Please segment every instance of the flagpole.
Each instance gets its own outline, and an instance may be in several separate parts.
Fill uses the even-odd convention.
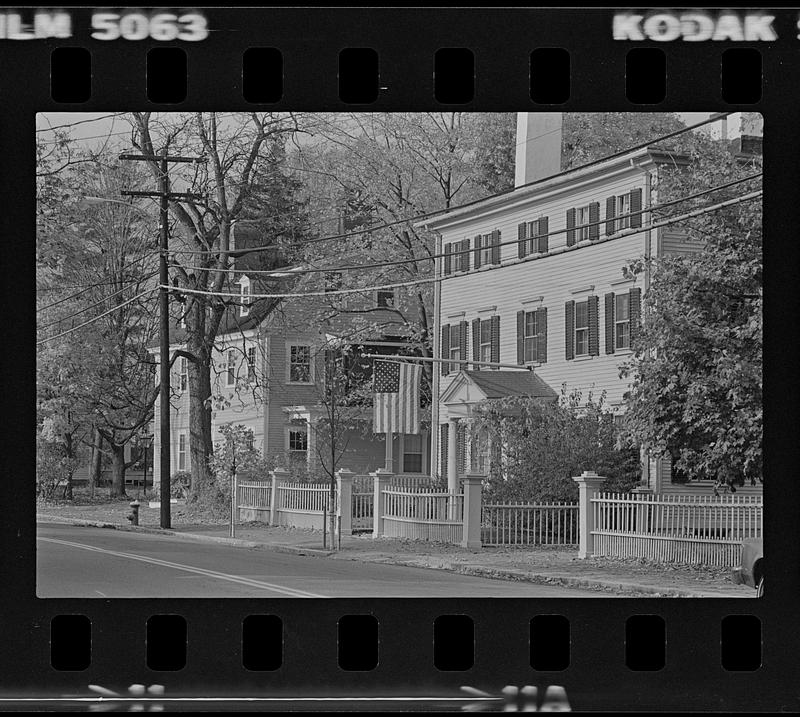
[[[530,365],[522,365],[462,359],[441,359],[429,357],[424,357],[400,355],[366,354],[360,354],[365,358],[376,358],[386,360],[418,361],[438,363],[459,364],[469,364],[502,368],[533,371],[534,367]]]

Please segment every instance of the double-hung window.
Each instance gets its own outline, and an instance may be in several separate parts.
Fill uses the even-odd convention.
[[[291,427],[288,432],[288,446],[290,453],[296,454],[301,453],[306,453],[308,449],[308,436],[305,428]]]
[[[422,473],[422,434],[405,434],[403,437],[403,471],[409,473]]]
[[[465,270],[465,263],[464,261],[465,255],[463,251],[461,242],[456,242],[452,244],[453,249],[452,260],[452,271],[457,272]]]
[[[460,325],[454,324],[449,327],[449,357],[451,361],[457,361],[463,358],[461,355]],[[451,364],[449,370],[454,371],[458,370],[458,364]]]
[[[621,218],[616,220],[616,230],[618,231],[629,228],[631,225],[631,218],[629,215],[631,211],[631,197],[630,192],[616,197],[616,215]]]
[[[296,383],[311,383],[311,350],[309,345],[291,345],[289,353],[289,382]]]
[[[575,342],[575,356],[588,355],[589,351],[589,320],[588,301],[575,302],[575,324],[574,328]]]
[[[480,247],[479,246],[480,266],[487,265],[492,263],[492,234],[484,234],[479,237]]]
[[[524,363],[539,361],[539,353],[538,349],[541,330],[539,318],[539,313],[536,311],[525,312],[524,325]]]
[[[236,375],[236,350],[230,348],[227,352],[226,375],[226,385],[231,386],[235,385]]]
[[[492,362],[492,344],[491,319],[480,320],[479,337],[479,360],[483,362]],[[481,369],[490,367],[480,366]]]
[[[180,433],[178,439],[179,437],[178,454],[178,470],[182,471],[186,470],[187,463],[186,459],[187,455],[186,450],[186,434]]]
[[[247,350],[247,359],[248,377],[248,381],[254,381],[256,377],[256,347],[249,347]]]
[[[616,349],[625,349],[630,347],[630,297],[629,293],[620,293],[615,295],[615,313],[614,317],[615,321],[614,330]]]
[[[589,210],[589,205],[587,205],[576,209],[576,232],[578,241],[590,240],[590,228],[588,225],[590,221]]]
[[[180,380],[179,378],[180,391],[186,391],[188,387],[188,359],[185,357],[181,357],[180,360]]]
[[[240,316],[243,317],[248,315],[250,310],[251,296],[251,286],[249,278],[244,276],[239,280],[240,288]]]

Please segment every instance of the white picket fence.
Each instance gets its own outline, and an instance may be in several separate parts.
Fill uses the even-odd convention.
[[[577,503],[520,503],[484,504],[482,510],[481,541],[483,545],[494,546],[563,545],[570,546],[578,544],[579,507]]]
[[[279,482],[275,487],[275,507],[271,506],[272,486],[272,481],[243,481],[238,484],[237,500],[239,511],[239,521],[256,521],[291,527],[323,529],[323,512],[330,510],[330,486],[326,484],[314,484],[294,482]]]
[[[391,487],[384,492],[383,533],[385,537],[403,538],[460,544],[463,534],[464,504],[464,495],[419,488],[412,491]]]
[[[597,493],[591,497],[593,555],[612,557],[637,557],[657,561],[733,567],[739,563],[742,540],[762,537],[763,523],[763,498],[759,496],[700,496]]]
[[[353,479],[352,500],[352,528],[353,532],[372,531],[374,524],[374,479],[372,475],[355,475]],[[418,475],[400,474],[392,476],[390,483],[390,487],[406,490],[427,489],[431,487],[432,479],[428,476]]]

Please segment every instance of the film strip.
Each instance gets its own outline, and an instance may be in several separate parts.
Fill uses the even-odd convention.
[[[6,9],[0,12],[0,80],[4,210],[0,219],[7,242],[4,300],[11,354],[4,386],[5,428],[3,518],[0,522],[3,607],[1,709],[121,711],[211,710],[240,711],[526,711],[797,710],[795,597],[798,593],[796,447],[794,414],[799,395],[791,339],[794,334],[799,139],[798,8],[734,10],[328,8],[195,9],[63,8]],[[759,600],[744,591],[694,600],[646,596],[584,599],[515,590],[503,597],[439,590],[422,597],[372,596],[369,579],[342,598],[325,591],[325,557],[306,544],[268,571],[234,567],[230,556],[196,559],[165,551],[149,554],[153,582],[168,571],[182,571],[184,584],[226,582],[248,589],[238,597],[147,597],[147,589],[122,597],[68,597],[75,585],[91,584],[95,553],[60,574],[62,597],[37,597],[45,551],[60,541],[37,542],[36,451],[36,335],[37,115],[86,111],[101,135],[114,131],[97,116],[131,112],[314,113],[323,112],[606,112],[757,113],[763,120],[764,339],[764,351],[763,542],[770,557],[769,588]],[[290,559],[304,562],[312,583],[289,588]],[[139,543],[111,547],[126,567],[147,552]],[[374,565],[355,563],[367,577]],[[237,550],[253,555],[241,537]]]

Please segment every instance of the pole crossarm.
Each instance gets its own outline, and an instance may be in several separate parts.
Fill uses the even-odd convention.
[[[534,370],[533,366],[501,363],[476,360],[456,359],[443,359],[428,357],[422,357],[398,355],[388,355],[364,353],[360,355],[365,358],[372,358],[386,360],[394,362],[411,361],[418,361],[438,363],[459,364],[470,364],[500,368],[507,368],[532,371]]]
[[[123,160],[146,161],[161,161],[165,159],[168,162],[175,162],[192,163],[207,162],[206,156],[188,157],[168,155],[144,155],[120,154],[118,159]]]

